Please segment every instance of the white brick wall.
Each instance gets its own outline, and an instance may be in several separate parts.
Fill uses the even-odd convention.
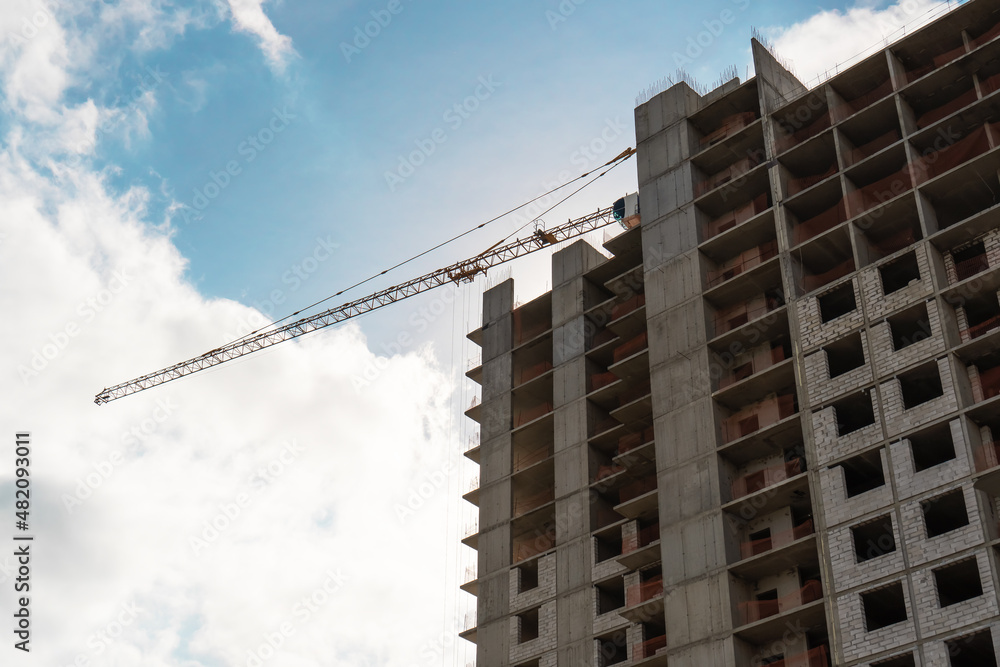
[[[875,420],[873,424],[854,431],[842,437],[838,437],[835,412],[833,406],[829,406],[821,410],[813,412],[811,416],[815,441],[816,453],[819,464],[823,465],[831,461],[845,457],[868,448],[884,439],[880,418],[880,408],[874,392],[870,392],[869,396],[872,401]]]
[[[877,580],[901,572],[905,567],[902,546],[902,538],[894,512],[878,519],[876,525],[890,524],[895,547],[893,552],[887,552],[888,540],[879,540],[869,545],[860,545],[864,551],[883,554],[858,563],[852,532],[852,528],[867,523],[876,517],[869,516],[861,520],[842,525],[829,531],[828,540],[831,557],[835,590],[839,592],[871,583]]]
[[[546,599],[554,597],[556,593],[556,557],[553,552],[538,559],[538,586],[519,594],[520,586],[521,572],[518,567],[512,567],[509,571],[509,596],[511,613],[536,606]]]
[[[882,486],[850,498],[846,497],[844,474],[841,466],[830,468],[824,467],[818,471],[823,503],[823,510],[828,528],[849,521],[854,521],[857,517],[873,514],[893,504],[892,488],[888,482]],[[881,450],[883,470],[887,471],[885,452]]]
[[[949,653],[946,641],[951,639],[957,646],[956,655],[960,655],[962,646],[961,638],[985,630],[990,630],[994,647],[995,654],[1000,658],[1000,622],[994,621],[988,625],[978,628],[969,628],[954,635],[940,640],[928,642],[924,645],[924,652],[927,666],[946,666],[950,664]]]
[[[826,402],[872,382],[871,358],[866,337],[862,334],[861,341],[866,363],[858,368],[854,369],[831,380],[827,355],[822,349],[805,357],[805,381],[808,400],[808,404],[813,405]]]
[[[902,503],[900,509],[904,538],[911,568],[952,555],[983,543],[983,532],[971,482],[963,486],[957,484],[944,488],[939,488],[932,492]],[[920,501],[938,497],[955,488],[962,488],[969,520],[968,525],[928,539]]]
[[[919,494],[923,494],[948,484],[954,480],[967,476],[971,471],[971,464],[960,419],[956,419],[949,422],[956,458],[915,473],[910,440],[904,439],[891,444],[890,449],[896,485],[897,498],[903,500]]]
[[[521,643],[521,618],[517,616],[511,616],[509,622],[510,663],[515,665],[530,658],[536,657],[547,651],[556,649],[557,640],[556,601],[552,600],[541,605],[539,612],[538,628],[539,633],[537,638]]]
[[[939,603],[938,592],[933,571],[948,564],[964,560],[968,555],[935,564],[915,572],[911,576],[915,590],[918,621],[922,635],[927,636],[958,629],[979,622],[998,613],[997,602],[987,552],[981,550],[975,554],[983,590],[983,595],[942,608]]]
[[[879,587],[840,596],[836,599],[837,612],[842,630],[844,656],[847,662],[895,648],[914,641],[916,637],[915,622],[909,598],[909,593],[906,579],[902,578],[903,594],[907,610],[907,620],[884,627],[870,632],[866,631],[865,616],[860,593],[878,589]]]
[[[943,392],[941,396],[909,409],[904,409],[900,381],[894,378],[880,385],[885,415],[886,427],[889,437],[934,421],[958,409],[958,401],[948,358],[942,356],[936,363]]]
[[[886,320],[874,323],[869,330],[870,346],[878,377],[884,377],[921,360],[940,354],[945,348],[941,319],[937,303],[932,300],[926,302],[927,313],[930,331],[929,337],[909,345],[898,351],[894,350],[890,325]]]
[[[862,307],[862,297],[856,282],[852,279],[857,309],[825,323],[822,322],[818,299],[819,295],[814,295],[797,301],[796,305],[799,325],[799,332],[803,351],[808,352],[839,338],[864,324],[864,315]],[[822,293],[831,292],[829,288]]]
[[[921,243],[914,247],[916,258],[920,272],[920,279],[888,295],[883,295],[883,288],[879,267],[891,263],[893,259],[906,255],[909,251],[896,253],[889,259],[863,269],[858,273],[864,294],[865,307],[870,322],[879,320],[887,314],[905,307],[930,295],[933,291],[930,263],[925,244]]]

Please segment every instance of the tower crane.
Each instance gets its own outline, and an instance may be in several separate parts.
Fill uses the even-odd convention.
[[[190,359],[102,390],[93,401],[100,405],[221,364],[277,344],[347,320],[432,289],[452,283],[469,283],[492,267],[617,222],[627,229],[639,225],[638,196],[634,193],[620,199],[613,205],[547,230],[537,229],[530,235],[502,245],[502,241],[478,255],[344,304],[266,331],[256,332]],[[611,161],[617,162],[631,156],[635,151],[630,148]]]

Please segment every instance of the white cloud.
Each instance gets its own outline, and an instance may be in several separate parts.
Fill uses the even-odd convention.
[[[284,71],[289,61],[295,54],[291,39],[279,33],[265,13],[263,9],[264,0],[227,0],[232,14],[233,22],[237,30],[249,33],[255,36],[270,66],[275,72],[280,73]]]
[[[765,33],[778,55],[791,63],[798,78],[808,85],[815,85],[816,77],[827,72],[834,75],[831,65],[835,63],[848,66],[903,36],[905,32],[911,32],[939,16],[948,9],[950,3],[934,0],[902,0],[879,9],[880,2],[859,2],[845,11],[835,10],[822,11],[801,22],[788,27],[767,29]],[[816,44],[822,44],[823,48],[817,49]]]
[[[373,355],[357,325],[344,326],[103,407],[93,405],[91,396],[103,387],[218,346],[221,334],[260,316],[240,303],[203,298],[184,278],[186,263],[166,230],[150,224],[145,189],[112,192],[104,176],[65,155],[92,150],[98,123],[117,112],[92,100],[70,105],[64,93],[86,76],[74,49],[85,41],[55,21],[25,45],[6,45],[0,61],[0,89],[9,129],[0,147],[0,305],[10,322],[0,332],[5,401],[0,402],[0,515],[12,517],[13,432],[24,428],[33,434],[31,526],[35,536],[32,654],[5,658],[5,665],[69,665],[84,655],[91,665],[242,665],[286,627],[291,629],[266,667],[439,664],[420,655],[431,642],[459,643],[448,620],[456,613],[456,575],[441,564],[456,564],[458,483],[454,473],[407,521],[400,523],[396,508],[428,476],[460,458],[450,428],[451,382],[428,348],[383,359]],[[10,564],[0,555],[0,609],[14,609]],[[357,392],[352,379],[376,364],[384,368],[367,387]],[[313,609],[295,606],[310,596]],[[338,589],[330,573],[346,579]]]

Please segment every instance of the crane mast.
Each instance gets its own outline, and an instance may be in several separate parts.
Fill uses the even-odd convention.
[[[629,220],[622,220],[622,206],[612,206],[548,230],[536,229],[532,235],[503,245],[497,245],[474,257],[317,314],[303,318],[271,330],[252,334],[188,360],[103,390],[95,396],[95,403],[100,405],[221,364],[277,344],[347,320],[426,291],[452,283],[472,282],[478,274],[485,273],[491,267],[617,222],[627,227],[632,226]],[[617,158],[634,153],[631,149]]]

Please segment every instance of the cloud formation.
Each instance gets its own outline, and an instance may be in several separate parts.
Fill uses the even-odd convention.
[[[255,37],[270,66],[275,73],[283,73],[290,59],[296,55],[291,39],[279,33],[263,10],[264,0],[227,0],[232,16],[234,27],[239,31],[249,33]]]

